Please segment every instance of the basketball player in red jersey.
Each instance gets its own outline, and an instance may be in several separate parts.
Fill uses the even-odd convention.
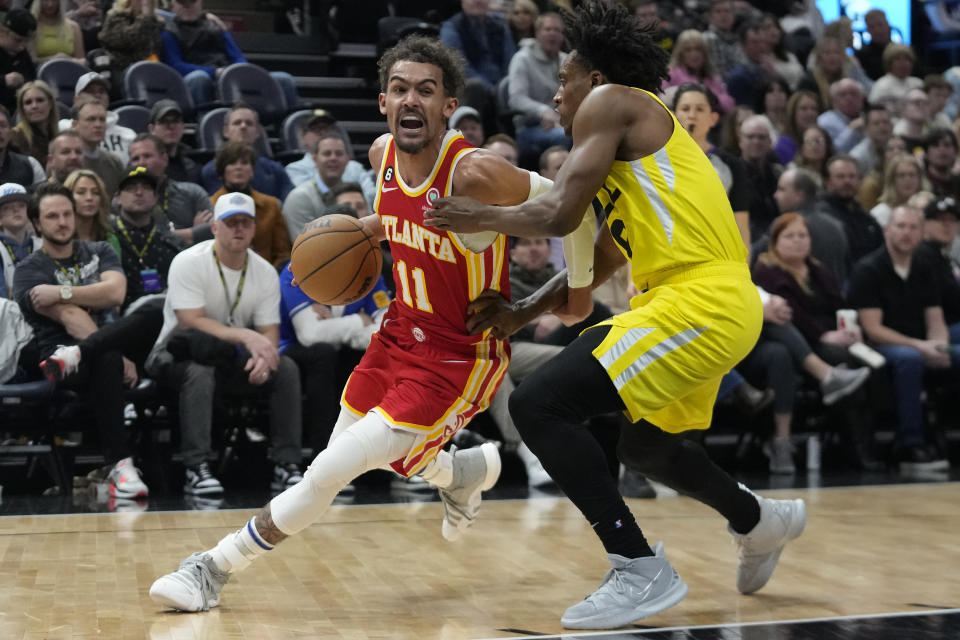
[[[487,288],[510,295],[505,238],[495,233],[463,235],[433,231],[420,225],[436,198],[465,194],[488,204],[514,205],[549,189],[550,182],[513,166],[495,154],[471,147],[458,132],[447,130],[447,120],[458,106],[457,95],[465,82],[460,56],[435,40],[412,36],[385,53],[380,62],[380,108],[391,130],[371,145],[370,164],[379,170],[376,215],[362,219],[376,238],[390,241],[397,295],[343,393],[341,414],[327,448],[316,457],[300,483],[274,498],[259,514],[207,552],[193,554],[182,562],[179,570],[155,580],[149,594],[159,604],[185,611],[202,611],[218,605],[220,591],[232,572],[240,571],[279,542],[320,519],[339,491],[356,477],[371,469],[388,468],[405,477],[418,473],[439,489],[445,512],[441,534],[452,541],[472,524],[480,505],[482,491],[493,487],[500,473],[500,456],[492,444],[450,452],[442,450],[447,441],[490,401],[508,367],[510,346],[487,332],[477,337],[466,330],[466,306]],[[576,295],[590,289],[571,288],[570,309],[578,309],[586,303]],[[592,230],[583,242],[592,247]]]

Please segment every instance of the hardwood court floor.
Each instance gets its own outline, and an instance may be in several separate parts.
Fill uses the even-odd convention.
[[[486,502],[474,528],[459,543],[447,543],[440,535],[441,506],[437,503],[332,507],[322,521],[288,541],[226,586],[219,609],[199,615],[161,612],[146,595],[153,578],[174,568],[186,554],[209,547],[254,511],[178,512],[0,517],[0,639],[104,638],[203,639],[345,638],[349,639],[458,640],[561,633],[559,618],[564,609],[594,589],[606,570],[605,555],[588,526],[565,498],[537,498],[527,500]],[[734,588],[735,554],[720,516],[687,498],[630,501],[651,541],[665,539],[667,555],[691,589],[686,601],[643,624],[670,627],[911,611],[958,606],[960,598],[960,483],[764,492],[773,497],[804,497],[808,506],[808,531],[787,549],[770,584],[756,596],[740,596]]]

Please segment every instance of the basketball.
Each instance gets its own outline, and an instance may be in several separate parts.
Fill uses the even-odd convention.
[[[370,292],[380,276],[382,257],[378,242],[363,227],[359,220],[344,214],[329,214],[311,222],[311,228],[300,234],[293,245],[290,267],[295,280],[303,291],[315,301],[329,305],[345,305],[360,299]]]

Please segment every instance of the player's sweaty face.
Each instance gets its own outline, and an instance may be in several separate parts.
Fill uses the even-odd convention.
[[[556,109],[560,117],[560,123],[567,135],[571,136],[572,123],[577,110],[591,88],[590,75],[581,65],[576,63],[576,52],[574,51],[566,58],[558,74],[560,85],[553,99],[557,105]]]
[[[442,137],[446,121],[456,108],[458,100],[445,95],[442,70],[433,64],[408,61],[399,61],[391,68],[385,93],[380,95],[380,111],[387,116],[388,125],[399,149],[406,153],[418,153],[435,139]]]

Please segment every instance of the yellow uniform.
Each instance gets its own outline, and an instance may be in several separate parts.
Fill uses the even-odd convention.
[[[613,381],[632,421],[644,419],[670,433],[709,427],[720,379],[753,348],[762,326],[762,307],[746,263],[747,254],[724,189],[708,158],[671,113],[674,130],[666,145],[653,154],[630,162],[616,161],[592,205],[598,214],[603,215],[614,239],[631,264],[632,280],[643,293],[631,299],[631,309],[599,324],[612,326],[608,334],[593,353]]]

